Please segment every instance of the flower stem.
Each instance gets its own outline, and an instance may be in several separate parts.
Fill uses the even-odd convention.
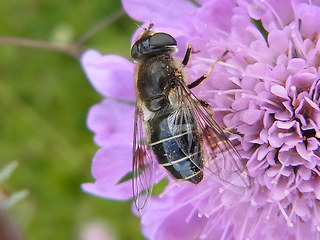
[[[80,37],[74,42],[80,45],[87,41],[88,39],[92,37],[100,31],[102,30],[109,25],[125,15],[125,13],[123,9],[118,9],[110,15],[96,24],[87,31]]]
[[[82,52],[82,45],[90,38],[109,25],[120,18],[125,15],[124,9],[119,9],[96,24],[89,29],[73,43],[66,45],[52,43],[45,41],[32,39],[0,36],[0,44],[7,44],[11,45],[27,47],[45,49],[64,53],[73,56],[71,57],[79,58]]]
[[[0,36],[0,43],[12,45],[27,47],[37,48],[51,50],[66,53],[73,56],[77,56],[79,52],[79,50],[77,46],[73,44],[67,45],[61,45],[48,42],[40,40],[22,38],[8,37],[4,36]]]

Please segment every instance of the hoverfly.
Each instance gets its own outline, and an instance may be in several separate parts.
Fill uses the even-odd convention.
[[[184,58],[181,62],[174,58],[173,54],[177,48],[177,41],[168,33],[151,31],[152,24],[147,28],[131,48],[131,55],[136,64],[135,85],[137,99],[136,103],[133,146],[133,194],[136,207],[139,212],[144,208],[152,192],[153,163],[156,161],[167,170],[174,179],[183,180],[198,184],[203,178],[205,169],[207,169],[223,183],[242,188],[250,188],[250,178],[239,154],[228,139],[221,127],[211,118],[210,105],[196,97],[190,90],[198,85],[209,75],[211,70],[189,85],[185,83],[186,75],[184,68],[187,64],[193,48],[189,45]]]

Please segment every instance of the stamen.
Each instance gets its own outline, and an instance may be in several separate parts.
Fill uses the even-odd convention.
[[[222,66],[224,66],[230,69],[234,69],[238,71],[240,76],[244,76],[246,72],[244,71],[246,70],[242,69],[240,65],[231,64],[230,62],[220,62],[219,64]]]
[[[276,78],[267,77],[263,75],[251,74],[246,74],[246,76],[259,79],[263,80],[263,82],[265,82],[269,81],[273,83],[283,84],[282,80],[274,79]]]
[[[294,226],[293,221],[291,221],[292,216],[296,216],[294,210],[293,212],[293,208],[292,208],[287,220],[287,224],[289,227],[293,227]]]
[[[240,76],[242,76],[245,72],[246,71],[239,66],[241,65],[230,64],[232,63],[219,61],[218,62],[214,61],[213,60],[209,58],[198,57],[195,59],[212,64],[217,63],[216,64],[227,67],[227,68],[234,69],[238,71]]]
[[[228,230],[229,230],[230,222],[229,220],[228,222],[227,222],[222,235],[221,238],[221,240],[225,240],[226,235]]]
[[[252,92],[247,90],[241,89],[230,89],[226,90],[209,90],[205,92],[212,93],[220,95],[227,95],[237,93],[250,93]]]
[[[285,211],[280,202],[277,202],[279,209],[286,221],[288,226],[291,227],[293,227],[293,224],[290,220],[288,216]]]
[[[262,0],[260,1],[263,2],[271,11],[275,17],[280,26],[280,29],[283,29],[284,27],[284,25],[280,17],[275,9],[270,5],[268,1]]]
[[[162,198],[163,197],[171,191],[177,187],[177,185],[173,183],[172,184],[168,184],[164,190],[160,195],[159,193],[159,198]]]
[[[256,231],[256,230],[258,227],[264,215],[264,213],[263,215],[260,211],[259,216],[257,221],[254,221],[254,226],[250,226],[250,230],[248,234],[248,238],[247,236],[248,239],[252,237]]]
[[[282,165],[277,174],[271,182],[274,186],[275,185],[277,184],[282,173],[285,167],[286,166]]]
[[[257,202],[255,201],[253,197],[252,197],[250,201],[250,204],[253,206],[257,206]]]
[[[273,209],[273,205],[275,204],[271,203],[270,206],[270,207],[265,218],[266,220],[270,220],[270,216]]]
[[[209,217],[214,213],[223,207],[225,206],[221,203],[220,204],[209,212],[204,215],[207,217]],[[221,198],[221,195],[217,194],[219,195],[217,195],[212,199],[210,199],[210,202],[213,203],[218,203]],[[202,218],[202,214],[200,212],[198,215],[199,216],[200,213],[201,215]],[[219,191],[220,193],[220,188]]]
[[[208,233],[210,233],[215,226],[212,221],[207,221],[207,222],[202,231],[202,234],[200,235],[200,239],[207,239],[208,235]]]
[[[210,28],[211,32],[213,30],[216,32],[221,34],[226,37],[229,37],[230,33],[227,32],[221,29],[222,28],[215,27],[211,25],[210,24]],[[213,46],[215,46],[218,44],[213,44]],[[212,42],[214,43],[217,41]],[[205,26],[208,27],[208,25]]]
[[[195,212],[197,211],[197,207],[199,206],[199,201],[196,206],[193,207],[193,208],[188,215],[185,220],[187,224],[188,223],[189,223],[192,218],[193,217]]]
[[[199,194],[198,194],[191,198],[187,201],[186,201],[181,204],[180,204],[174,208],[180,208],[187,205],[192,202],[194,202],[198,199],[204,197],[204,196],[212,191],[213,190],[208,188],[207,190],[202,192]]]
[[[242,227],[240,234],[239,240],[240,239],[244,239],[244,236],[247,223],[248,219],[248,214],[246,214],[246,216],[243,222]]]
[[[290,24],[291,32],[291,36],[294,46],[295,49],[298,55],[298,56],[294,56],[292,57],[297,57],[299,56],[303,58],[306,59],[306,55],[304,51],[303,45],[303,41],[301,37],[301,34],[299,33],[295,24]]]
[[[206,92],[208,93],[212,93],[222,95],[222,94],[227,95],[235,93],[241,93],[241,97],[244,98],[246,97],[257,100],[264,102],[277,107],[280,108],[279,105],[272,101],[265,98],[260,97],[255,95],[250,94],[250,91],[246,91],[241,89],[231,89],[227,90],[210,90]]]
[[[253,99],[259,100],[260,101],[265,102],[269,104],[278,107],[276,108],[280,108],[280,106],[274,102],[269,100],[255,95],[246,94],[243,96],[241,97],[247,97]]]
[[[288,183],[288,184],[285,191],[284,192],[287,197],[292,191],[296,189],[299,184],[303,181],[299,176],[296,176],[295,182],[290,188],[289,185],[291,183]]]
[[[205,215],[207,216],[211,216],[212,215],[219,210],[225,206],[225,205],[221,203],[221,204],[216,207],[210,211],[210,212]]]

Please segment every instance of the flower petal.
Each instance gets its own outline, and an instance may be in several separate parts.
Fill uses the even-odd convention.
[[[110,141],[111,138],[113,142],[120,142],[130,144],[132,143],[134,115],[134,106],[127,103],[120,102],[112,99],[105,99],[99,104],[94,105],[89,111],[87,121],[88,128],[95,133],[94,139],[96,143],[100,146],[107,145]]]
[[[88,50],[82,55],[81,59],[81,63],[88,78],[97,91],[106,97],[112,97],[127,100],[133,101],[135,98],[135,94],[133,84],[133,69],[134,65],[126,59],[119,56],[113,55],[109,55],[103,56],[97,52],[93,50]]]
[[[96,179],[95,183],[88,183],[82,185],[83,190],[90,193],[101,197],[122,200],[126,200],[132,198],[132,194],[131,187],[132,189],[131,181],[126,181],[120,184],[119,182],[123,177],[131,171],[132,146],[126,145],[119,143],[114,143],[104,147],[99,150],[96,154],[93,160],[92,165],[92,176]]]

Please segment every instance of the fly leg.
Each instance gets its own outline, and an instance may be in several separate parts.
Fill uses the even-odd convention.
[[[214,112],[211,105],[207,102],[206,101],[201,99],[197,99],[197,104],[201,105],[206,111],[211,118],[213,118],[214,114]],[[242,137],[245,135],[241,133],[234,129],[229,129],[225,127],[224,127],[219,124],[219,126],[223,131],[228,133],[231,134],[237,135],[241,137]]]
[[[187,65],[190,58],[191,53],[197,53],[200,51],[194,51],[192,45],[188,45],[187,50],[185,54],[184,59],[182,61],[183,66],[185,67]]]
[[[241,137],[242,138],[245,136],[243,135],[245,134],[241,133],[235,129],[233,128],[234,129],[229,129],[220,125],[219,125],[222,129],[223,131],[233,135],[237,135]]]
[[[190,89],[191,89],[197,86],[201,83],[207,78],[208,78],[213,70],[216,63],[222,60],[222,58],[228,54],[230,50],[226,50],[210,67],[207,73],[206,73],[199,78],[188,85],[186,86]],[[206,101],[201,99],[197,99],[197,104],[201,105],[206,111],[211,118],[213,118],[214,114],[214,112],[211,105],[206,102]],[[182,62],[183,65],[186,66],[190,58],[191,53],[193,53],[193,50],[192,45],[188,45],[188,47],[186,53]],[[233,129],[229,129],[219,125],[224,132],[227,132],[231,134],[235,134],[239,136],[243,137],[244,135],[237,131]]]
[[[193,51],[192,45],[188,45],[188,47],[183,60],[182,62],[183,66],[186,66],[190,58],[190,56]]]
[[[204,100],[200,99],[199,98],[197,103],[206,109],[207,112],[212,119],[214,115],[214,112],[211,105],[207,102]]]
[[[191,89],[197,86],[201,83],[207,78],[208,78],[213,70],[216,63],[222,60],[222,58],[230,51],[226,50],[210,67],[207,73],[206,73],[199,78],[188,85],[186,86],[190,89]],[[185,56],[184,60],[184,62],[186,58],[188,53],[189,48],[189,46]],[[188,59],[185,61],[187,62],[189,58],[191,50],[192,50],[192,47],[189,53]]]

